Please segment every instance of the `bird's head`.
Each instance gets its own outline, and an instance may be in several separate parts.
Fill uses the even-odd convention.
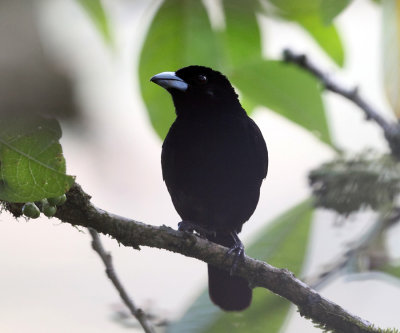
[[[151,81],[166,89],[172,96],[175,106],[177,114],[186,114],[189,112],[195,114],[201,113],[202,114],[213,112],[223,112],[228,109],[231,113],[237,108],[241,109],[237,94],[227,78],[219,72],[207,67],[199,66],[189,66],[180,69],[175,72],[162,72],[152,77]]]

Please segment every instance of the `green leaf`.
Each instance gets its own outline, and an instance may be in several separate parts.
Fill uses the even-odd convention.
[[[61,146],[58,142],[61,136],[61,129],[57,121],[53,119],[46,119],[36,116],[26,117],[5,115],[0,116],[0,200],[4,200],[10,202],[22,202],[37,201],[43,198],[60,196],[66,192],[74,182],[74,178],[65,174],[66,168]]]
[[[343,46],[339,35],[334,25],[326,25],[321,22],[321,18],[316,16],[306,16],[298,19],[297,21],[302,27],[306,29],[318,44],[327,54],[338,66],[343,67],[344,63],[345,56]]]
[[[327,25],[328,11],[334,6],[329,4],[333,1],[340,3],[344,0],[304,0],[300,1],[296,0],[269,0],[272,4],[278,8],[280,16],[288,20],[296,22],[308,31],[314,39],[333,61],[340,66],[343,66],[344,62],[344,51],[340,37],[335,27],[331,24]],[[329,15],[332,15],[333,10],[331,10]]]
[[[325,0],[300,0],[302,1],[296,0],[270,0],[268,1],[281,11],[281,15],[289,17],[293,19],[307,15],[315,15],[319,14],[320,2]]]
[[[250,63],[254,61],[262,58],[261,37],[259,26],[256,17],[256,13],[258,6],[258,1],[252,0],[247,1],[237,0],[223,0],[223,6],[225,17],[225,22],[226,28],[221,34],[221,38],[225,60],[229,69],[246,63]]]
[[[248,98],[253,100],[255,104],[263,105],[269,108],[314,133],[324,142],[331,144],[331,140],[329,132],[323,104],[321,96],[321,91],[319,82],[309,74],[296,67],[277,61],[260,61],[256,63],[238,68],[234,71],[231,77],[232,82]]]
[[[225,17],[225,29],[218,34],[222,45],[221,52],[224,62],[224,72],[229,75],[235,67],[262,60],[262,56],[261,35],[259,26],[256,17],[256,13],[259,5],[258,1],[252,0],[244,2],[241,0],[223,0],[223,6]],[[252,100],[241,94],[241,103],[248,114],[251,114],[257,105]]]
[[[332,23],[333,19],[337,16],[350,4],[351,0],[322,0],[320,6],[321,14],[323,22],[327,25]]]
[[[249,309],[239,313],[230,313],[221,311],[210,302],[208,292],[204,291],[201,295],[192,305],[181,319],[168,327],[167,332],[179,333],[188,332],[195,333],[244,332],[248,333],[265,332],[271,333],[279,332],[285,319],[288,314],[290,306],[289,302],[262,288],[258,288],[253,291],[253,302]],[[282,215],[269,224],[259,233],[260,237],[249,246],[246,253],[250,256],[266,261],[272,265],[279,267],[286,267],[297,275],[301,272],[307,247],[312,215],[311,200],[306,200]]]
[[[139,77],[142,95],[146,105],[153,126],[160,137],[164,138],[175,117],[171,98],[167,91],[149,82],[150,78],[157,73],[165,71],[175,71],[182,67],[195,64],[218,68],[220,64],[220,58],[219,49],[216,44],[216,37],[212,29],[202,1],[198,0],[168,0],[163,3],[152,23],[141,52],[139,64]]]
[[[103,6],[101,0],[77,0],[86,11],[101,34],[103,38],[108,44],[112,44],[112,36],[109,21]]]

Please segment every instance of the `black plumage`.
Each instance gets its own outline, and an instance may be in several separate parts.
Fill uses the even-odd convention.
[[[230,248],[232,253],[238,256],[243,255],[243,246],[237,236],[243,225],[253,213],[258,203],[261,184],[267,173],[268,159],[266,144],[258,127],[241,106],[237,95],[227,78],[219,72],[200,66],[189,66],[174,72],[166,72],[155,75],[151,80],[168,90],[172,96],[177,116],[164,141],[161,160],[164,179],[176,210],[182,219],[178,229],[188,231],[195,230],[212,241]],[[229,311],[243,310],[250,305],[252,293],[246,280],[209,265],[209,291],[211,300],[223,309]]]

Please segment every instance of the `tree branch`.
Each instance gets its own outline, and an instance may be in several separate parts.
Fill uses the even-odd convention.
[[[90,197],[76,183],[67,194],[67,202],[58,208],[56,215],[61,221],[77,226],[92,228],[104,234],[109,235],[122,244],[137,249],[141,246],[148,246],[167,250],[189,256],[224,269],[229,270],[232,264],[232,257],[225,258],[227,248],[201,238],[195,235],[174,230],[166,226],[152,226],[130,219],[112,214],[98,208],[90,203]],[[382,332],[374,328],[371,323],[351,314],[336,304],[321,296],[314,290],[298,279],[288,270],[274,267],[264,262],[245,256],[244,260],[238,264],[235,274],[248,280],[253,287],[263,287],[287,299],[297,306],[301,315],[311,319],[326,329],[349,333]],[[7,204],[7,208],[17,216],[21,215],[20,205]]]
[[[394,122],[390,122],[381,116],[379,112],[364,99],[358,92],[358,86],[350,89],[342,87],[336,83],[325,73],[314,64],[308,60],[307,56],[303,54],[296,54],[289,49],[285,49],[283,53],[284,61],[297,65],[310,73],[318,79],[323,84],[324,88],[338,94],[351,101],[364,111],[367,120],[372,120],[382,128],[385,137],[388,142],[394,156],[398,159],[400,159],[400,125]]]
[[[102,244],[99,236],[97,232],[92,228],[88,228],[89,231],[92,238],[92,247],[94,251],[98,253],[104,264],[106,268],[106,273],[109,279],[110,279],[117,290],[121,298],[125,304],[129,309],[131,313],[139,322],[142,327],[146,333],[155,333],[154,329],[150,322],[148,321],[145,313],[139,308],[137,308],[125,290],[116,273],[113,266],[112,259],[111,255],[105,251]]]

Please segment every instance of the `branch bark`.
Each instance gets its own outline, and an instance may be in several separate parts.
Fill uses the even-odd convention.
[[[359,94],[358,87],[350,88],[344,88],[332,80],[329,75],[319,68],[312,62],[308,60],[307,56],[303,54],[296,54],[292,51],[286,48],[283,53],[284,61],[294,64],[307,71],[317,78],[323,85],[325,89],[326,89],[342,96],[355,104],[363,110],[367,120],[372,120],[382,128],[385,137],[389,145],[394,156],[398,159],[400,159],[400,127],[399,123],[391,122],[382,117],[380,112],[378,111],[371,105]]]
[[[112,259],[111,255],[105,251],[100,239],[99,234],[92,228],[88,228],[89,232],[92,238],[92,247],[94,251],[98,253],[104,264],[106,268],[106,273],[108,277],[111,281],[117,290],[121,298],[130,311],[132,315],[136,318],[146,333],[156,333],[151,323],[147,319],[146,315],[141,309],[136,307],[134,303],[125,290],[117,275],[113,266]]]
[[[166,226],[152,226],[130,219],[112,214],[96,207],[91,204],[89,196],[76,183],[67,194],[67,202],[59,207],[55,216],[61,220],[74,226],[80,226],[94,229],[99,232],[113,237],[121,244],[137,249],[141,246],[145,246],[163,249],[192,257],[213,265],[229,270],[232,264],[232,257],[225,258],[227,248],[201,238],[195,235],[174,230]],[[274,267],[264,262],[245,256],[244,260],[238,264],[235,274],[248,280],[252,287],[263,287],[287,299],[297,306],[301,315],[311,319],[322,327],[340,332],[353,333],[380,332],[369,322],[351,314],[338,305],[321,296],[317,292],[295,277],[290,271]],[[8,204],[6,208],[17,216],[21,214],[21,209],[18,205]]]

